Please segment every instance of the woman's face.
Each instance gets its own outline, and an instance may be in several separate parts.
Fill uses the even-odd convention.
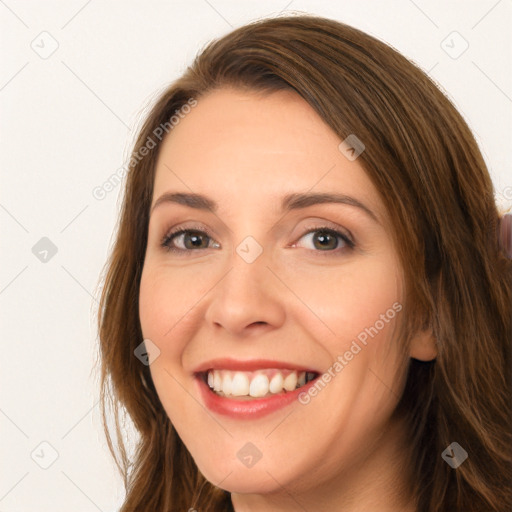
[[[304,489],[346,476],[384,443],[392,414],[404,385],[405,367],[396,339],[402,299],[402,275],[383,202],[356,157],[361,147],[356,143],[355,151],[339,149],[341,141],[302,98],[292,91],[267,95],[223,89],[207,94],[176,124],[161,146],[157,165],[146,255],[140,286],[140,319],[144,338],[161,351],[149,367],[162,405],[205,478],[234,493],[270,493],[285,488]],[[170,231],[190,230],[173,236]]]

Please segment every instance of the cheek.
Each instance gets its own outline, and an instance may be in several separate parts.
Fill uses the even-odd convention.
[[[364,342],[365,336],[376,340],[375,327],[382,335],[377,338],[383,341],[389,339],[389,327],[397,318],[401,309],[402,289],[399,266],[391,255],[386,258],[374,258],[330,269],[325,269],[313,274],[310,268],[308,272],[296,272],[296,276],[288,275],[287,280],[294,283],[294,290],[303,303],[296,311],[298,321],[304,323],[305,318],[311,318],[310,330],[319,334],[322,324],[328,327],[330,335],[319,337],[319,341],[326,345],[331,353],[338,352],[359,336]],[[308,314],[304,316],[304,305],[308,307]],[[303,315],[299,317],[299,309]],[[314,325],[318,326],[315,330]]]
[[[197,275],[192,275],[182,269],[165,267],[165,265],[157,265],[147,264],[144,269],[141,277],[139,299],[139,313],[142,330],[144,337],[154,340],[162,351],[175,351],[181,348],[180,343],[187,339],[186,333],[197,329],[197,320],[194,313],[194,307],[206,293],[208,289],[197,280]]]
[[[340,295],[339,300],[343,307],[337,313],[337,328],[341,335],[345,344],[355,341],[366,351],[369,359],[381,361],[388,349],[394,349],[394,328],[402,308],[399,282],[393,269],[387,268],[384,273],[381,268],[375,268],[357,277],[352,275],[347,286],[351,293]]]
[[[165,296],[163,282],[158,278],[156,273],[144,267],[143,273],[141,279],[139,297],[139,314],[142,331],[144,338],[154,341],[160,338],[171,327],[170,320],[166,311],[173,311],[168,307],[173,305],[173,296],[170,292]]]
[[[151,376],[163,406],[174,425],[181,432],[186,431],[200,439],[205,433],[199,431],[193,418],[200,416],[208,423],[208,418],[204,411],[188,392],[183,393],[183,387],[189,389],[192,385],[192,378],[185,373],[181,365],[182,356],[190,340],[192,340],[199,326],[196,310],[194,306],[207,291],[191,284],[190,277],[186,271],[159,264],[152,264],[150,259],[149,264],[145,266],[141,277],[139,299],[139,312],[142,331],[144,339],[150,339],[161,350],[159,355],[150,366]]]

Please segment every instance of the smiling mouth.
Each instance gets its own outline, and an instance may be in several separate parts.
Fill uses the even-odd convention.
[[[242,400],[249,400],[259,398],[265,398],[290,392],[302,387],[314,380],[320,375],[316,372],[279,369],[263,369],[252,371],[237,371],[221,369],[210,369],[199,374],[200,377],[214,394],[221,397]]]

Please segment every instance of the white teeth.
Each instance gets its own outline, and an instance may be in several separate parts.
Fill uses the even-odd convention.
[[[225,375],[224,375],[222,383],[222,392],[226,395],[231,395],[232,393],[232,380],[231,376],[229,374]]]
[[[300,372],[287,370],[280,371],[275,369],[261,370],[251,372],[220,370],[217,369],[208,371],[207,379],[208,386],[216,392],[226,396],[249,396],[255,398],[263,397],[267,395],[293,391],[295,389],[304,385],[310,380],[306,377],[314,377],[313,373]]]
[[[284,389],[288,391],[293,391],[297,386],[297,382],[298,380],[296,372],[291,372],[284,380]]]
[[[249,394],[249,379],[247,375],[241,372],[236,372],[233,377],[232,382],[232,396],[243,396]]]
[[[213,387],[214,391],[218,391],[216,392],[222,391],[222,378],[220,372],[216,369],[213,373],[214,377],[213,378]]]
[[[272,378],[269,385],[269,389],[271,393],[278,393],[282,391],[283,389],[283,377],[281,373],[276,373]]]
[[[250,388],[249,392],[250,396],[255,397],[263,397],[268,393],[269,389],[269,381],[267,375],[260,374],[253,378],[250,384]]]

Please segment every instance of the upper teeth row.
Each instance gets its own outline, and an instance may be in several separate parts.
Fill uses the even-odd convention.
[[[207,381],[210,388],[217,392],[221,392],[225,395],[240,396],[262,397],[270,393],[278,393],[284,390],[288,391],[292,391],[298,387],[303,386],[306,382],[306,372],[291,371],[284,377],[283,372],[276,370],[268,372],[245,372],[239,371],[233,372],[226,370],[209,370],[207,377]]]

